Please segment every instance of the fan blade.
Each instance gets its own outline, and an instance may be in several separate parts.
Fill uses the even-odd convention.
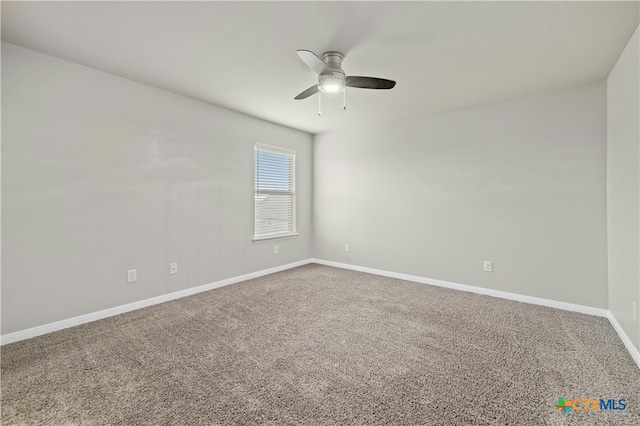
[[[317,84],[302,92],[293,99],[298,100],[304,99],[318,92],[319,91],[318,86]]]
[[[395,86],[396,82],[392,80],[371,77],[353,76],[348,76],[346,79],[346,86],[349,87],[361,88],[370,89],[391,89]]]
[[[297,54],[303,62],[318,74],[331,74],[332,70],[316,55],[312,52],[307,50],[297,50]]]

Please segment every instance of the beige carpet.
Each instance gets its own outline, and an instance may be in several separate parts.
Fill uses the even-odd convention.
[[[2,347],[2,424],[79,425],[252,425],[263,424],[274,425],[466,425],[553,425],[640,424],[640,372],[606,319],[317,265],[308,265]],[[626,398],[627,408],[623,411],[569,411],[566,415],[553,407],[559,398]]]

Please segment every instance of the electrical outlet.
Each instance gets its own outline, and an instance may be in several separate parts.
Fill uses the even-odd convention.
[[[632,318],[635,320],[637,317],[637,306],[635,301],[632,301]]]
[[[350,250],[350,244],[346,243],[345,243],[344,247],[344,251],[347,252],[351,251]]]
[[[131,270],[129,270],[127,271],[128,279],[128,283],[134,282],[137,281],[137,270],[135,269]]]
[[[178,264],[176,263],[171,263],[170,266],[170,274],[176,274],[178,271]]]
[[[276,245],[274,247],[274,254],[278,254],[279,252],[279,247],[280,246]]]
[[[492,266],[492,262],[490,261],[484,261],[484,272],[492,272],[493,268]]]

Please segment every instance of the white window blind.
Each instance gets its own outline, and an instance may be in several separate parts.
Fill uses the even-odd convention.
[[[254,241],[293,236],[297,235],[296,230],[295,162],[295,151],[264,145],[256,144],[254,148],[254,168],[255,172],[254,193]]]

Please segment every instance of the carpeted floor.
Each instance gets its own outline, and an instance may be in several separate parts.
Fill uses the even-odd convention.
[[[606,319],[312,264],[2,347],[2,424],[79,425],[287,425],[291,424],[320,425],[553,425],[640,424],[640,372]],[[566,415],[554,408],[558,398],[626,398],[627,408],[623,411],[569,411]]]

